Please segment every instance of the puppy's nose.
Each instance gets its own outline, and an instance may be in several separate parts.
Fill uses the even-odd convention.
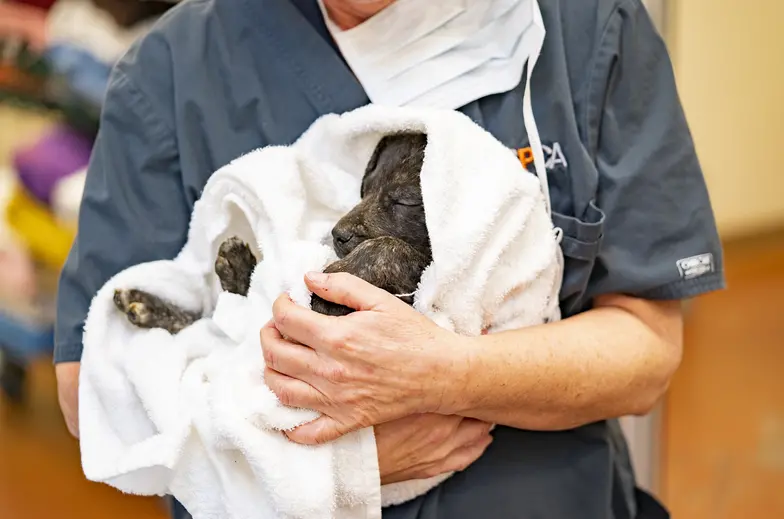
[[[336,244],[344,245],[350,241],[354,237],[354,233],[350,230],[345,228],[337,226],[333,228],[332,233],[333,238]]]

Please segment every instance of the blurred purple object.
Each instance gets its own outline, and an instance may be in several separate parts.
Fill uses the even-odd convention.
[[[32,195],[43,203],[49,205],[52,191],[59,180],[83,168],[88,164],[93,143],[90,139],[75,131],[65,126],[58,126],[31,146],[19,149],[15,152],[13,161],[19,180]]]

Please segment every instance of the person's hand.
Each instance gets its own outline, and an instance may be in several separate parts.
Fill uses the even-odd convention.
[[[419,413],[436,412],[450,414],[445,404],[461,392],[468,363],[467,339],[443,329],[392,295],[348,273],[313,274],[306,277],[307,286],[317,295],[327,300],[360,310],[343,317],[324,316],[296,304],[283,295],[274,302],[272,321],[262,329],[260,337],[266,366],[265,382],[284,405],[315,410],[325,415],[286,434],[297,443],[313,444],[331,441],[349,432]]]
[[[55,372],[57,380],[58,397],[61,410],[68,430],[75,438],[79,438],[78,411],[78,390],[80,367],[80,362],[69,362],[55,365]]]
[[[378,425],[374,427],[382,485],[417,479],[424,479],[455,471],[462,471],[477,460],[485,451],[492,441],[489,424],[474,419],[434,414],[419,414]]]

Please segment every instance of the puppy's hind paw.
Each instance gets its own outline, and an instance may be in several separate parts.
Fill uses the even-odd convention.
[[[126,313],[131,323],[141,327],[145,327],[150,325],[151,312],[144,303],[138,302],[129,303]]]

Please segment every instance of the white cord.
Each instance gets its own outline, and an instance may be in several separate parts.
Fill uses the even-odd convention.
[[[543,149],[540,137],[533,112],[532,97],[531,93],[533,72],[540,55],[544,41],[545,31],[543,19],[537,2],[533,2],[532,6],[534,19],[533,30],[538,30],[542,33],[537,46],[529,57],[527,65],[527,79],[523,99],[523,114],[526,130],[529,137],[529,141],[534,157],[534,165],[543,195],[548,216],[552,217],[550,194]],[[560,245],[563,235],[562,229],[555,227],[555,238]]]

